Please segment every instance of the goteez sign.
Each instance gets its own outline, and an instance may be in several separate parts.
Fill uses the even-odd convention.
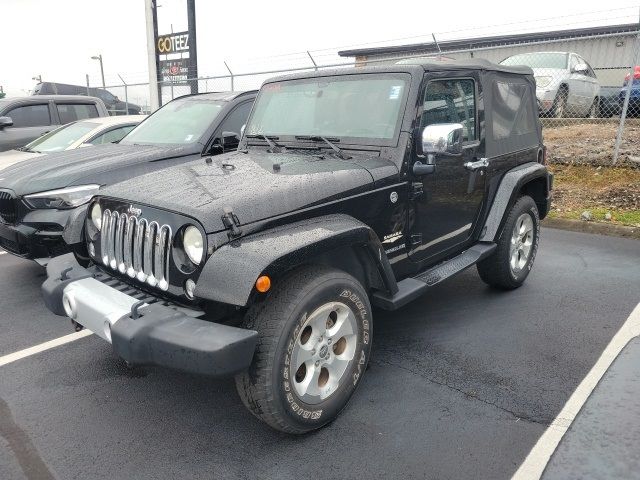
[[[169,35],[164,35],[159,37],[156,45],[158,54],[162,55],[167,54],[189,51],[189,32],[179,32],[177,33],[173,33]]]

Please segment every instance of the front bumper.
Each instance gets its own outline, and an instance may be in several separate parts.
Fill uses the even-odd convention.
[[[540,113],[548,113],[552,110],[553,106],[557,93],[557,88],[536,88],[536,95]]]
[[[86,269],[77,264],[72,254],[54,258],[47,267],[47,279],[41,287],[45,303],[54,314],[66,316],[111,343],[116,354],[133,365],[156,365],[193,373],[215,376],[226,376],[235,374],[248,368],[252,360],[257,341],[258,332],[211,322],[190,316],[186,310],[168,305],[144,294],[125,284],[123,288],[115,288],[102,282],[103,277],[113,283],[114,279],[96,269]]]
[[[73,210],[52,210],[36,210],[28,211],[17,223],[12,225],[0,222],[0,246],[11,253],[24,258],[40,260],[46,263],[48,259],[71,251],[70,247],[66,244],[63,238],[64,228]]]

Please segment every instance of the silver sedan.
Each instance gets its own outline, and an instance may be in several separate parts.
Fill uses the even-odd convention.
[[[592,68],[585,60],[576,53],[566,52],[533,52],[511,56],[500,62],[505,65],[524,65],[533,69],[536,82],[536,94],[539,102],[541,115],[556,117],[599,117],[599,107],[600,85]]]

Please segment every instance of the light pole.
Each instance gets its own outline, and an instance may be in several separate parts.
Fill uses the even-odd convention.
[[[91,59],[98,60],[100,64],[100,66],[102,81],[103,89],[105,89],[105,82],[104,75],[103,62],[102,55],[100,54],[96,56],[92,56]]]

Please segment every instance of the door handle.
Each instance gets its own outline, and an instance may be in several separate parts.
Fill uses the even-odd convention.
[[[486,158],[482,158],[478,160],[471,162],[466,162],[465,161],[464,166],[467,170],[474,171],[484,168],[487,168],[489,165],[489,160]]]

